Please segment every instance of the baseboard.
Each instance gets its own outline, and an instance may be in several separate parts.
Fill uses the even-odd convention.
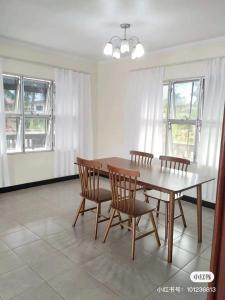
[[[40,186],[54,183],[71,180],[80,178],[78,174],[74,175],[73,175],[61,177],[55,178],[39,181],[32,182],[16,185],[0,188],[0,193],[3,193],[10,192],[22,189],[26,189],[28,188]]]
[[[196,204],[197,202],[196,198],[184,195],[182,198],[182,200],[183,200],[190,203]],[[202,206],[205,207],[213,209],[215,209],[215,203],[210,202],[203,200],[202,201]]]

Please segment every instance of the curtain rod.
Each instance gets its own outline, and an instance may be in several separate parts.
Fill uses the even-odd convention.
[[[225,57],[224,55],[220,55],[222,56],[214,56],[206,58],[190,60],[191,61],[185,61],[181,62],[173,63],[160,64],[147,67],[136,69],[130,70],[130,72],[140,71],[145,70],[152,68],[159,67],[167,67],[180,65],[185,64],[200,62],[207,61],[214,58],[220,58]]]
[[[85,75],[90,75],[90,73],[74,69],[70,68],[63,67],[58,65],[45,63],[43,62],[37,62],[27,59],[16,58],[2,55],[0,55],[0,58],[6,59],[19,61],[22,62],[29,63],[42,66],[53,68],[68,69],[66,70],[74,71],[78,73],[87,74]]]

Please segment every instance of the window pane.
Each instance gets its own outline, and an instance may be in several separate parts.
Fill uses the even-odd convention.
[[[173,85],[173,91],[171,97],[170,118],[173,119],[193,119],[191,120],[197,119],[198,113],[199,92],[200,86],[200,80],[194,80],[196,81],[179,82],[175,82]]]
[[[167,119],[168,103],[168,96],[169,88],[168,84],[164,84],[166,85],[163,85],[163,118],[166,119]]]
[[[195,147],[196,127],[195,125],[183,124],[172,124],[170,129],[169,132],[169,155],[177,156],[178,157],[190,159],[192,162],[194,159]]]
[[[20,109],[19,104],[19,79],[18,77],[4,76],[3,77],[3,81],[4,95],[5,111],[8,112],[16,112],[18,113]]]
[[[51,148],[51,124],[50,119],[46,118],[25,118],[25,149],[26,151],[45,150],[50,150]]]
[[[24,79],[24,109],[25,113],[44,114],[50,114],[51,111],[50,106],[50,83],[45,81],[41,81],[28,79]]]
[[[19,117],[6,117],[6,134],[7,148],[7,152],[19,152],[22,150],[21,135],[21,123],[22,125],[21,118]]]

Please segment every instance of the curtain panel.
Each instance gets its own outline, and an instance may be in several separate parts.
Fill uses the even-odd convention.
[[[59,177],[71,175],[75,173],[75,168],[74,164],[77,155],[78,156],[91,159],[93,156],[92,115],[91,98],[90,75],[63,69],[55,69],[55,76],[56,91],[55,100],[55,177]]]
[[[162,137],[163,123],[163,87],[164,67],[158,67],[145,70],[133,71],[129,73],[128,93],[126,107],[125,127],[126,137],[125,155],[127,156],[131,149],[153,153],[155,157],[161,155],[163,152],[163,141]]]
[[[199,169],[203,174],[207,173],[216,178],[218,174],[218,168],[219,162],[220,150],[222,127],[223,115],[225,100],[225,57],[221,58],[217,58],[209,60],[205,77],[205,93],[203,111],[202,121],[202,125],[200,137],[200,143],[198,149],[198,153],[197,160]],[[203,199],[211,202],[215,202],[217,181],[216,180],[203,186]]]
[[[6,150],[7,152],[6,137],[6,128],[5,123],[6,125],[5,117],[4,98],[3,80],[2,73],[2,60],[0,57],[0,187],[10,186],[9,173],[8,164],[8,160]]]

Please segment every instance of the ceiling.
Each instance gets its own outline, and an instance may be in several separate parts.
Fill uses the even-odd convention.
[[[131,23],[133,27],[128,31],[128,35],[137,35],[144,45],[147,52],[208,39],[225,36],[225,0],[219,0],[119,0],[25,0],[21,1],[17,0],[0,0],[0,36],[24,42],[74,54],[96,60],[104,59],[103,54],[103,48],[105,43],[114,35],[119,35],[123,34],[118,24],[126,22]]]

